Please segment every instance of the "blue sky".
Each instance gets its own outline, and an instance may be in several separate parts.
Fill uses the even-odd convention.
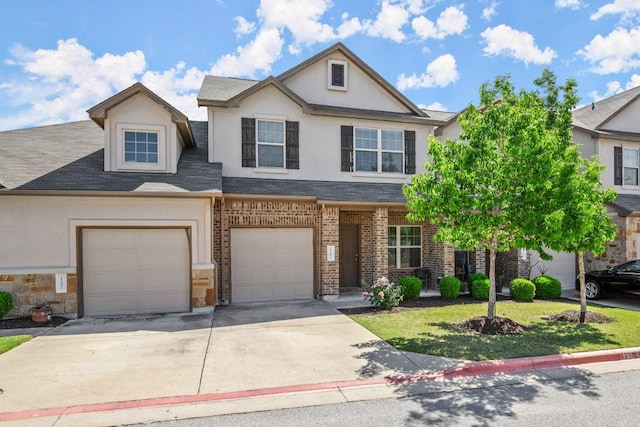
[[[339,40],[419,106],[457,112],[476,100],[479,86],[499,75],[509,74],[517,88],[529,88],[546,66],[555,72],[561,82],[570,77],[577,80],[582,105],[640,85],[640,0],[469,0],[465,1],[423,0],[137,0],[111,0],[104,2],[84,0],[1,0],[0,9],[3,24],[0,33],[0,130],[12,129],[86,119],[86,110],[138,80],[193,119],[206,119],[205,110],[197,108],[196,95],[205,74],[261,79],[282,73]]]

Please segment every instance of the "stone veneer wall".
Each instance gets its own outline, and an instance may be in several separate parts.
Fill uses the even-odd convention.
[[[204,269],[199,269],[197,270],[192,270],[192,276],[191,280],[192,286],[192,308],[194,308],[217,305],[216,269],[212,270]]]
[[[24,274],[22,275],[0,275],[0,291],[4,291],[10,293],[13,298],[14,307],[7,315],[7,317],[26,316],[30,315],[30,310],[41,303],[48,302],[52,308],[53,314],[66,315],[69,317],[76,317],[78,309],[77,284],[77,276],[74,274],[68,274],[67,279],[67,293],[59,294],[55,293],[55,274]]]
[[[640,218],[636,217],[625,217],[615,216],[611,218],[617,227],[616,236],[614,241],[608,243],[604,252],[597,256],[591,253],[586,253],[584,257],[585,265],[585,271],[600,270],[607,269],[617,264],[622,263],[628,260],[635,259],[639,257],[638,239],[640,238]]]

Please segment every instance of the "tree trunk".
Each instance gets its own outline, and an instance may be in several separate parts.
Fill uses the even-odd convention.
[[[490,245],[489,277],[490,283],[489,297],[487,317],[488,322],[494,320],[496,309],[496,263],[497,241],[497,232],[494,232]]]
[[[585,323],[585,319],[587,310],[586,297],[585,280],[584,257],[584,253],[578,252],[579,282],[580,280],[580,295],[581,309],[579,321],[581,324]]]

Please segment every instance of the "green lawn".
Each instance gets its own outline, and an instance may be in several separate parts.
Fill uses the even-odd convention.
[[[526,331],[520,335],[486,335],[459,331],[452,324],[477,316],[487,316],[487,302],[466,301],[443,307],[434,307],[396,312],[356,315],[350,317],[355,321],[400,350],[474,361],[547,355],[640,346],[640,312],[590,305],[588,311],[597,312],[617,320],[607,324],[581,324],[546,320],[543,316],[569,310],[580,310],[579,303],[548,301],[520,302],[498,300],[496,316],[509,318],[526,327]]]
[[[0,354],[4,353],[33,338],[29,335],[18,335],[16,336],[4,337],[0,337]]]

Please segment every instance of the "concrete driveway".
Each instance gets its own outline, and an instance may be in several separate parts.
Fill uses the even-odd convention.
[[[439,369],[456,363],[426,356],[406,355],[391,347],[323,301],[312,301],[251,304],[217,307],[215,313],[153,316],[118,319],[82,319],[71,321],[0,356],[0,413],[175,396],[186,396],[351,380],[395,374],[409,374]]]

